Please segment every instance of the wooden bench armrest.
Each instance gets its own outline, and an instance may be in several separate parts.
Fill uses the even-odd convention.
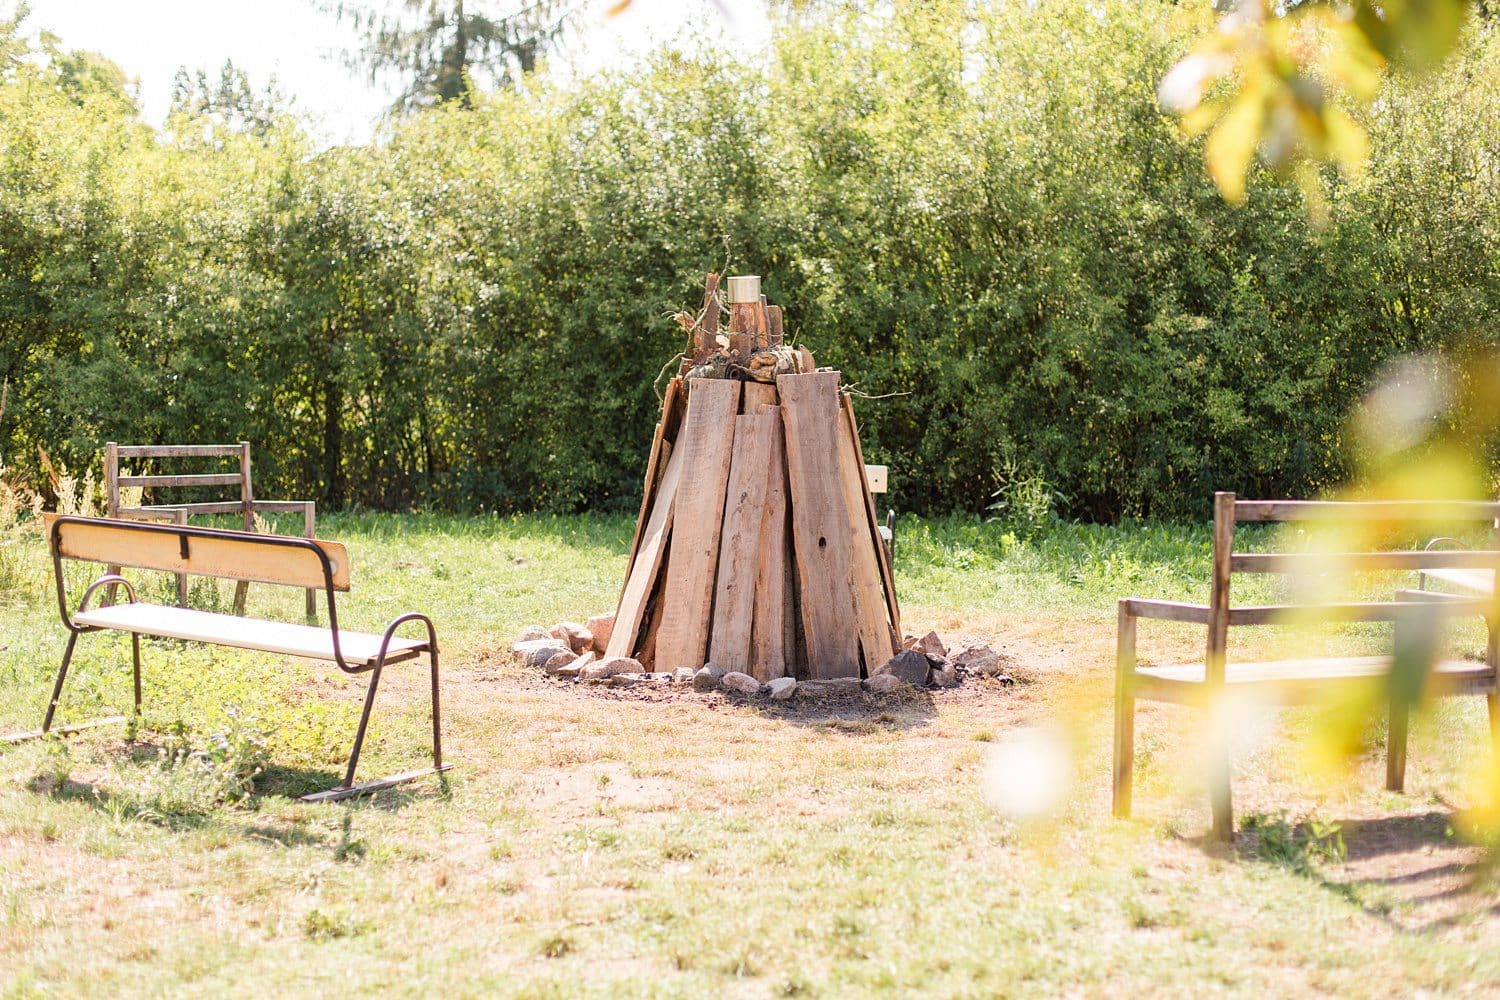
[[[1419,591],[1400,591],[1397,596],[1411,598],[1389,602],[1367,602],[1289,605],[1244,606],[1229,608],[1228,623],[1232,626],[1261,625],[1290,625],[1304,623],[1396,621],[1418,615],[1435,615],[1445,618],[1468,616],[1487,616],[1493,609],[1493,600],[1444,595],[1439,596]],[[1130,617],[1207,624],[1209,619],[1209,607],[1204,604],[1130,598],[1120,600],[1122,613]]]
[[[1123,614],[1132,618],[1149,618],[1163,620],[1203,624],[1207,624],[1209,619],[1209,605],[1181,602],[1134,598],[1122,598],[1119,603]]]

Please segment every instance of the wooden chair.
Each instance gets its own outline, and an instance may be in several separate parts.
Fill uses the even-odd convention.
[[[1238,553],[1233,550],[1236,522],[1373,520],[1393,524],[1445,521],[1491,521],[1500,515],[1500,502],[1339,502],[1237,500],[1233,493],[1216,493],[1210,591],[1208,604],[1122,598],[1119,602],[1113,788],[1113,812],[1122,819],[1130,815],[1134,755],[1135,701],[1150,700],[1204,707],[1241,697],[1278,705],[1306,704],[1337,688],[1361,689],[1392,671],[1396,656],[1318,657],[1260,662],[1228,662],[1229,627],[1326,622],[1393,622],[1398,636],[1407,627],[1425,627],[1431,618],[1482,617],[1490,628],[1486,660],[1440,659],[1430,667],[1423,690],[1428,696],[1481,695],[1488,698],[1491,734],[1500,753],[1500,693],[1495,665],[1500,648],[1500,604],[1493,593],[1468,598],[1401,589],[1395,601],[1257,606],[1230,606],[1232,577],[1245,573],[1307,574],[1335,567],[1346,572],[1479,570],[1492,574],[1500,564],[1500,550],[1478,551],[1432,549],[1345,553]],[[1143,618],[1203,624],[1207,632],[1204,660],[1181,665],[1145,666],[1136,663],[1136,620]],[[1224,841],[1233,837],[1228,733],[1219,733],[1210,776],[1214,836]],[[1387,789],[1404,790],[1408,700],[1391,698],[1387,769]]]
[[[184,527],[192,515],[241,514],[245,531],[255,532],[255,516],[260,513],[303,513],[304,538],[315,537],[315,501],[306,500],[262,500],[255,497],[252,482],[250,448],[248,441],[230,445],[122,445],[110,441],[105,445],[104,478],[107,513],[111,519],[170,522]],[[134,506],[123,505],[120,491],[131,488],[174,488],[237,487],[237,499]],[[167,459],[206,459],[235,460],[235,471],[203,474],[120,474],[120,459],[155,461]],[[248,581],[237,580],[233,608],[238,615],[244,613]],[[178,605],[186,608],[188,595],[187,573],[177,573]],[[306,589],[305,614],[310,619],[316,616],[316,589]],[[114,586],[107,591],[105,605],[113,602]],[[120,567],[110,566],[109,573],[118,574]]]

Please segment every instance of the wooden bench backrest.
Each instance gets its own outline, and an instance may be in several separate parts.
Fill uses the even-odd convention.
[[[123,445],[108,441],[105,447],[105,488],[107,509],[112,517],[118,517],[121,510],[136,510],[121,506],[120,491],[125,488],[216,487],[233,487],[238,499],[214,503],[193,504],[198,513],[230,513],[248,510],[253,501],[249,442],[220,445]],[[213,473],[120,475],[120,459],[156,460],[191,458],[233,459],[236,471]]]
[[[1334,566],[1345,572],[1455,568],[1495,569],[1500,580],[1500,550],[1396,550],[1331,554],[1326,552],[1236,553],[1233,549],[1237,522],[1294,522],[1336,524],[1354,521],[1410,525],[1439,522],[1466,522],[1496,524],[1500,516],[1500,503],[1483,501],[1344,501],[1238,500],[1232,492],[1216,492],[1214,499],[1213,553],[1206,656],[1206,680],[1219,683],[1223,679],[1230,610],[1231,576],[1237,572],[1270,573],[1316,572]],[[1496,588],[1495,600],[1500,602],[1500,588]]]
[[[59,558],[161,571],[318,589],[326,587],[323,556],[327,556],[334,590],[350,590],[347,551],[339,542],[95,518],[63,517],[49,513],[44,517],[50,545]]]

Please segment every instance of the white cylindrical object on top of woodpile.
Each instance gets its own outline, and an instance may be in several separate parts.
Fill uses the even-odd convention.
[[[761,294],[760,289],[760,275],[745,275],[743,276],[730,276],[727,280],[727,300],[729,304],[759,303]]]

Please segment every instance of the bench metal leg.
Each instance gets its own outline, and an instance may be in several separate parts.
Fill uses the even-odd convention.
[[[1387,766],[1386,787],[1389,791],[1404,792],[1404,777],[1406,766],[1410,710],[1410,706],[1402,696],[1398,695],[1392,697],[1390,702],[1387,744]]]
[[[76,645],[78,633],[70,633],[61,665],[54,686],[41,729],[41,733],[45,734],[50,730],[60,698],[61,693]]]
[[[423,620],[428,626],[430,643],[427,651],[430,663],[430,691],[432,718],[433,750],[432,766],[354,785],[355,774],[366,735],[380,677],[383,670],[383,652],[373,669],[344,781],[340,786],[300,797],[303,802],[330,802],[368,794],[427,775],[451,770],[451,764],[444,764],[442,757],[439,685],[439,654],[431,623],[422,616],[410,615],[399,619],[387,629],[386,642],[402,622],[417,619]]]
[[[0,738],[0,742],[11,744],[19,743],[43,737],[52,732],[52,726],[79,633],[73,632],[69,636],[62,662],[54,684],[51,697],[40,729],[10,734]],[[120,724],[126,721],[124,716],[109,716],[77,724],[59,726],[57,732],[66,735],[107,725]],[[137,693],[137,713],[139,713],[139,660],[137,655],[136,689]]]

